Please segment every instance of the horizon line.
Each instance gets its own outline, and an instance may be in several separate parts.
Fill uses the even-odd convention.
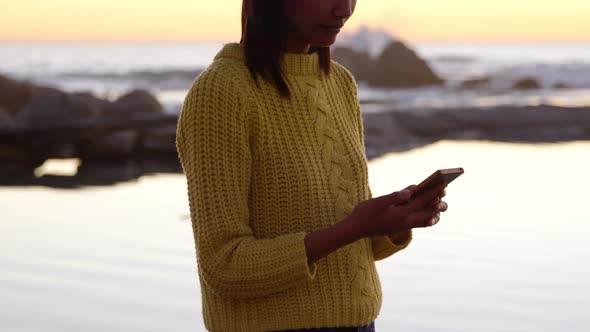
[[[0,38],[0,43],[27,43],[64,44],[194,44],[223,44],[237,42],[237,40],[218,39],[220,40],[210,39],[155,39],[151,40],[145,39],[22,39]],[[586,40],[579,40],[575,39],[569,40],[542,40],[536,39],[522,40],[482,39],[478,40],[468,39],[450,39],[446,40],[432,39],[428,39],[410,40],[403,38],[393,36],[394,40],[407,44],[476,44],[588,44],[590,47],[590,39]]]

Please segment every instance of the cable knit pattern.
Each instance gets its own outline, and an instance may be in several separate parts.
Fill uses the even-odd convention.
[[[337,217],[344,218],[350,213],[354,206],[353,198],[350,194],[354,192],[354,185],[351,172],[347,165],[348,161],[345,157],[345,152],[341,145],[338,132],[333,126],[330,116],[330,110],[323,92],[317,84],[309,83],[310,88],[308,98],[308,102],[311,108],[317,111],[315,127],[317,135],[320,141],[322,154],[324,158],[324,167],[330,177],[333,195],[336,201]]]
[[[318,54],[285,54],[282,65],[292,98],[281,98],[276,88],[264,80],[253,81],[244,62],[241,44],[232,43],[224,46],[213,62],[194,82],[185,99],[178,123],[176,142],[180,160],[186,175],[205,325],[210,331],[267,331],[306,328],[358,326],[367,324],[378,317],[381,306],[381,285],[374,262],[405,248],[411,240],[411,232],[404,243],[394,244],[400,235],[366,238],[348,245],[308,266],[304,240],[306,234],[342,221],[360,201],[370,198],[362,121],[355,82],[351,73],[333,61],[333,72],[327,76],[320,70]]]

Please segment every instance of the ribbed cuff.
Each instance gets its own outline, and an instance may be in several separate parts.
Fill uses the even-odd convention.
[[[403,244],[395,244],[394,240],[401,237],[405,237],[407,235],[404,233],[396,233],[389,236],[379,236],[371,238],[374,256],[374,260],[376,261],[384,259],[392,255],[397,252],[402,250],[406,248],[412,240],[412,231],[410,230],[406,240]]]

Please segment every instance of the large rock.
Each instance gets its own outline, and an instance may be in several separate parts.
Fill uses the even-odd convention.
[[[514,83],[512,88],[516,90],[525,90],[538,89],[541,87],[539,83],[535,78],[531,77],[527,77],[518,80]]]
[[[108,133],[101,133],[94,135],[85,137],[85,142],[80,148],[80,152],[83,159],[91,160],[108,159],[124,159],[132,157],[137,151],[140,138],[144,142],[146,130],[140,129],[126,129]],[[103,105],[103,117],[110,122],[141,117],[141,114],[163,114],[163,107],[153,95],[146,91],[142,90],[135,90],[122,96],[114,102]]]
[[[22,82],[8,78],[4,76],[0,75],[0,105],[9,113],[13,115],[20,111],[28,102],[32,95],[33,85],[27,82]]]
[[[440,85],[444,81],[436,75],[424,60],[419,57],[416,53],[401,42],[393,42],[384,50],[379,58],[375,63],[373,73],[369,80],[369,84],[375,86],[400,87],[414,87],[432,85]]]
[[[29,101],[19,113],[17,113],[15,119],[21,125],[25,125],[34,128],[49,128],[66,124],[74,124],[86,121],[90,121],[99,117],[101,113],[100,103],[95,98],[88,94],[68,94],[54,88],[42,87],[34,87],[32,91],[32,95]]]
[[[138,113],[163,113],[163,107],[153,95],[147,91],[143,90],[134,90],[122,96],[104,110],[107,116],[125,116]]]
[[[14,121],[12,116],[6,109],[1,106],[0,107],[0,128],[6,128],[12,126]]]
[[[372,74],[371,70],[371,66],[372,60],[368,53],[354,50],[350,48],[342,47],[336,47],[332,49],[332,57],[339,63],[345,67],[355,76],[356,80],[365,81],[369,80]]]
[[[143,90],[136,90],[122,96],[114,102],[97,98],[90,93],[84,92],[67,93],[50,87],[35,86],[27,82],[21,82],[0,76],[0,105],[5,113],[9,113],[19,125],[35,128],[49,128],[65,124],[69,125],[84,122],[88,123],[100,119],[106,120],[135,115],[139,113],[163,113],[163,108],[156,98],[147,91]],[[0,125],[6,122],[6,116],[0,114]]]
[[[354,50],[349,48],[338,47],[332,48],[332,56],[334,60],[341,64],[351,71],[357,80],[366,81],[369,85],[377,87],[416,87],[442,84],[444,81],[436,75],[426,62],[417,55],[417,53],[399,41],[394,41],[388,45],[377,59],[372,59],[368,53]]]

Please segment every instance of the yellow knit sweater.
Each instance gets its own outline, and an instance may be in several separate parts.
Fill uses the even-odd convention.
[[[184,102],[177,129],[177,149],[187,179],[189,203],[195,243],[205,326],[212,331],[265,331],[300,328],[357,326],[368,324],[378,316],[382,301],[381,285],[374,261],[385,258],[406,247],[412,239],[411,234],[403,234],[409,239],[402,245],[394,245],[392,236],[365,238],[344,247],[308,266],[304,243],[304,235],[342,221],[360,201],[370,198],[361,113],[354,78],[345,68],[333,61],[333,72],[328,77],[320,70],[318,54],[286,54],[282,64],[292,97],[288,99],[281,97],[275,87],[261,79],[259,88],[246,69],[241,44],[233,43],[224,46],[212,63],[194,82]]]

